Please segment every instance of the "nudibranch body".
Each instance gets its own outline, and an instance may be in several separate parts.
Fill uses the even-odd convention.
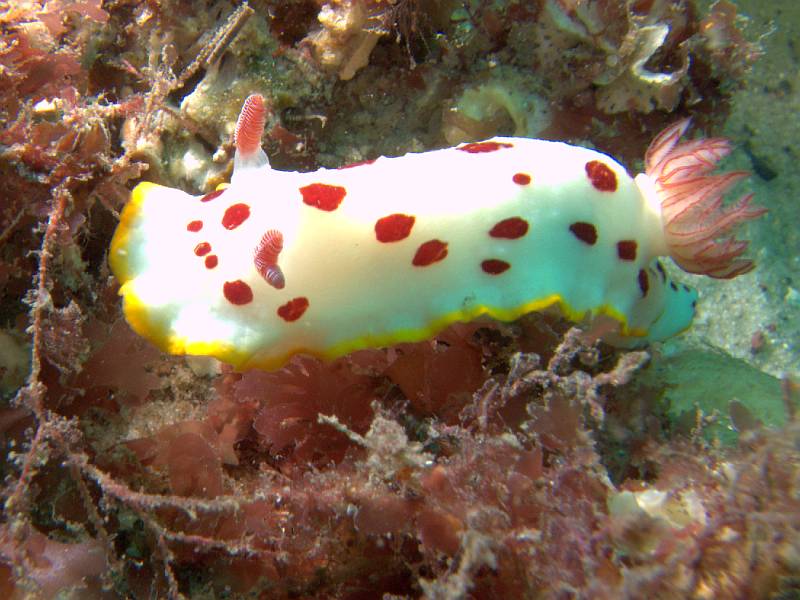
[[[743,174],[709,175],[717,160],[729,150],[724,140],[708,140],[677,144],[688,123],[682,122],[659,135],[647,156],[648,174],[631,178],[620,164],[600,152],[556,142],[516,138],[497,138],[448,149],[371,161],[338,169],[296,174],[271,170],[260,146],[265,110],[261,96],[249,97],[237,124],[235,170],[229,187],[200,197],[150,183],[139,184],[124,210],[109,253],[112,270],[122,284],[125,316],[134,329],[170,353],[214,356],[241,369],[278,367],[297,352],[332,358],[354,350],[428,338],[452,322],[471,320],[483,314],[505,321],[553,306],[575,321],[603,313],[619,322],[621,336],[656,341],[679,333],[691,323],[697,293],[670,280],[655,257],[670,254],[687,270],[728,278],[751,268],[750,262],[738,258],[746,243],[718,237],[738,222],[761,214],[744,197],[732,209],[720,209],[723,192]]]

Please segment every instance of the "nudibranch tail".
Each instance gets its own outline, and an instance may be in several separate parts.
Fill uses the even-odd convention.
[[[687,119],[670,126],[656,137],[647,152],[645,161],[647,174],[654,183],[661,206],[665,240],[670,254],[677,264],[687,272],[707,275],[714,278],[731,278],[750,271],[754,266],[752,261],[740,257],[747,250],[748,242],[727,234],[743,222],[754,219],[766,212],[765,208],[751,206],[752,194],[743,195],[730,207],[722,207],[725,193],[736,183],[747,176],[748,172],[738,171],[714,175],[710,174],[720,160],[731,152],[731,144],[723,138],[703,139],[678,143],[691,122]]]

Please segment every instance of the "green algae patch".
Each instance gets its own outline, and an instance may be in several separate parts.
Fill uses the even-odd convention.
[[[660,356],[637,380],[640,385],[661,390],[661,397],[668,410],[668,416],[675,432],[691,432],[700,421],[697,417],[699,409],[703,418],[703,435],[708,441],[718,440],[727,446],[737,443],[739,430],[756,420],[768,427],[779,427],[785,424],[785,415],[779,380],[740,360],[713,350],[689,349],[670,355]]]

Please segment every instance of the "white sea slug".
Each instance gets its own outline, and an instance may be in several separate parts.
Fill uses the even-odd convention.
[[[693,316],[696,292],[669,279],[656,257],[670,255],[684,270],[727,279],[749,270],[753,263],[740,257],[747,245],[728,234],[732,227],[764,211],[750,206],[750,194],[726,209],[721,206],[723,194],[746,173],[709,174],[730,148],[727,140],[715,139],[678,143],[689,123],[685,120],[660,133],[647,152],[646,173],[631,178],[619,163],[599,152],[562,143],[522,138],[497,138],[448,149],[377,160],[338,169],[301,173],[272,171],[260,146],[266,108],[260,95],[247,98],[237,124],[234,170],[230,186],[199,197],[148,182],[136,186],[111,244],[110,264],[121,285],[126,319],[137,332],[172,354],[212,355],[239,368],[276,368],[300,352],[331,359],[357,349],[427,339],[449,324],[486,314],[505,322],[553,306],[576,322],[603,314],[618,322],[621,339],[662,340],[687,328]]]

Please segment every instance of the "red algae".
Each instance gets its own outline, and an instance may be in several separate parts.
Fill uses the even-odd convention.
[[[600,11],[578,2],[484,3],[468,10],[449,0],[267,2],[233,8],[223,2],[202,12],[186,1],[107,3],[50,1],[10,3],[0,14],[9,43],[0,50],[0,165],[5,201],[0,208],[0,302],[4,344],[26,358],[15,378],[2,363],[3,520],[0,524],[0,588],[7,596],[104,598],[401,597],[540,598],[570,592],[581,597],[771,597],[790,592],[798,546],[798,425],[792,417],[782,430],[767,431],[742,402],[729,405],[740,443],[734,448],[707,445],[698,433],[710,416],[699,416],[685,429],[669,420],[655,390],[637,388],[632,379],[649,358],[642,352],[614,352],[551,319],[452,327],[431,341],[357,353],[329,363],[299,356],[280,371],[236,373],[211,361],[168,357],[142,341],[124,324],[105,258],[120,207],[141,175],[210,198],[228,170],[234,113],[245,94],[260,91],[269,99],[267,151],[273,164],[292,171],[367,162],[378,156],[443,146],[447,127],[457,127],[471,141],[521,127],[524,134],[588,140],[624,159],[640,158],[652,132],[689,111],[706,128],[722,123],[736,85],[760,52],[737,28],[736,11],[724,0],[702,16],[686,2],[604,2]],[[516,92],[503,95],[485,68],[487,55]],[[794,415],[795,384],[785,379],[787,414]],[[481,118],[458,102],[464,97],[483,101]],[[199,147],[202,177],[183,158]],[[354,16],[337,36],[336,16]]]

